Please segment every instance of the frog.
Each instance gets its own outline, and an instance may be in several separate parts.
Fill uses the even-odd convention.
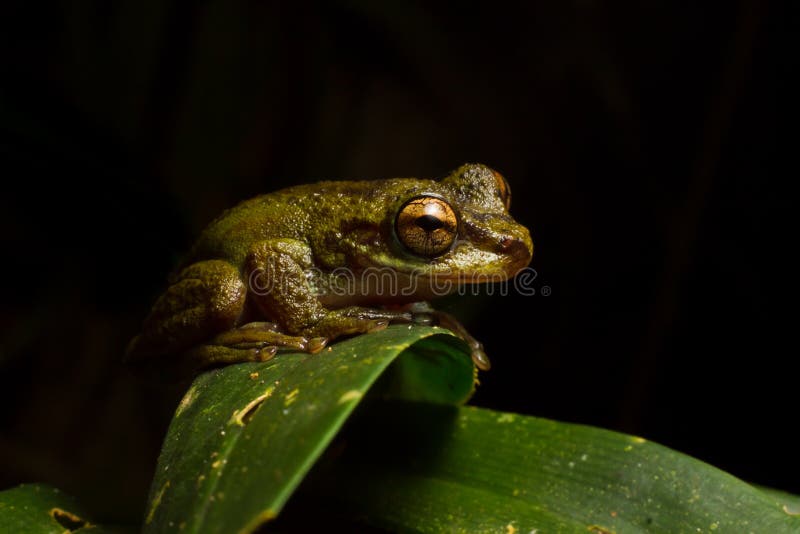
[[[486,372],[491,366],[482,344],[471,336],[455,316],[432,307],[428,301],[454,292],[468,284],[507,280],[529,265],[534,250],[529,230],[510,216],[511,189],[503,175],[483,164],[464,164],[440,179],[400,178],[357,181],[327,181],[293,186],[246,200],[222,213],[203,230],[196,242],[168,280],[168,287],[156,300],[139,333],[129,343],[123,360],[137,369],[170,369],[171,376],[188,376],[208,368],[237,363],[268,361],[281,350],[317,354],[337,338],[370,333],[387,328],[390,323],[430,324],[449,329],[467,343],[475,367]]]

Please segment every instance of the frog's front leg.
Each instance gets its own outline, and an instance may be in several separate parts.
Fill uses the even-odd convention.
[[[391,321],[411,321],[411,314],[406,311],[385,310],[354,306],[331,310],[323,306],[306,273],[314,266],[311,250],[305,243],[287,239],[275,239],[258,242],[251,250],[246,262],[245,270],[248,275],[248,294],[264,316],[279,323],[287,334],[328,341],[344,335],[365,333],[386,328]]]

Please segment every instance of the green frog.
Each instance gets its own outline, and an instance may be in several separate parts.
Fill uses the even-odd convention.
[[[239,362],[269,360],[281,348],[316,353],[340,336],[366,333],[385,328],[391,322],[434,323],[452,330],[469,344],[474,364],[483,371],[491,367],[482,346],[451,315],[432,309],[426,301],[456,291],[461,285],[509,279],[530,263],[533,247],[528,230],[509,215],[511,192],[506,180],[497,172],[481,164],[465,164],[440,180],[405,178],[365,181],[329,181],[291,187],[245,201],[216,218],[204,231],[155,303],[140,332],[127,347],[126,361],[135,366],[171,368],[181,375],[208,367]]]

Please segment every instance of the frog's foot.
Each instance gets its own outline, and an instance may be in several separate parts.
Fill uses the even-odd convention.
[[[273,323],[263,322],[252,322],[224,332],[214,337],[208,344],[212,346],[219,346],[242,350],[254,350],[263,352],[270,349],[273,355],[280,348],[285,348],[312,353],[316,353],[320,351],[327,345],[328,339],[324,337],[308,337],[288,335],[279,331],[278,326]],[[249,358],[242,361],[254,361]],[[263,361],[257,358],[255,361]]]
[[[316,336],[333,339],[343,336],[374,332],[387,328],[390,322],[410,322],[413,318],[409,312],[384,309],[377,309],[358,307],[349,307],[327,312],[319,321],[303,330],[303,334],[310,336]]]
[[[184,354],[187,361],[196,363],[192,367],[196,369],[246,362],[262,362],[270,360],[277,353],[277,346],[266,346],[258,348],[239,348],[222,345],[207,344],[198,346],[191,349]]]
[[[437,321],[439,326],[446,328],[450,330],[467,343],[470,348],[470,355],[476,367],[482,371],[487,371],[491,368],[491,364],[485,352],[481,343],[471,336],[464,326],[454,317],[448,313],[439,311],[435,311],[431,314]]]
[[[327,316],[312,327],[305,330],[306,335],[315,336],[326,339],[334,339],[343,336],[367,333],[383,330],[387,328],[389,324],[388,320],[381,319],[377,320],[361,319],[339,316],[331,317]]]
[[[313,337],[291,336],[278,331],[277,326],[272,323],[249,323],[239,327],[223,332],[204,344],[193,348],[184,353],[182,363],[185,369],[178,369],[181,374],[205,368],[245,362],[262,362],[267,361],[274,357],[280,348],[285,348],[312,353],[320,352],[326,345],[329,339],[322,337]]]
[[[470,348],[470,355],[476,367],[482,371],[487,371],[491,368],[491,364],[485,352],[481,343],[471,336],[464,326],[451,314],[433,309],[427,302],[417,302],[406,306],[405,309],[409,310],[413,323],[427,325],[434,324],[450,330],[467,343]]]

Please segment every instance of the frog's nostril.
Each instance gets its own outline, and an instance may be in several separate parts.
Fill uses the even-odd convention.
[[[515,242],[519,242],[520,240],[512,238],[513,237],[505,237],[500,240],[500,247],[502,251],[507,251],[511,248],[513,247]]]
[[[507,236],[501,239],[499,243],[501,252],[505,254],[518,255],[523,255],[527,253],[527,247],[524,241],[518,238]]]
[[[510,236],[503,236],[498,242],[500,253],[517,258],[530,258],[531,254],[530,248],[525,240]]]

